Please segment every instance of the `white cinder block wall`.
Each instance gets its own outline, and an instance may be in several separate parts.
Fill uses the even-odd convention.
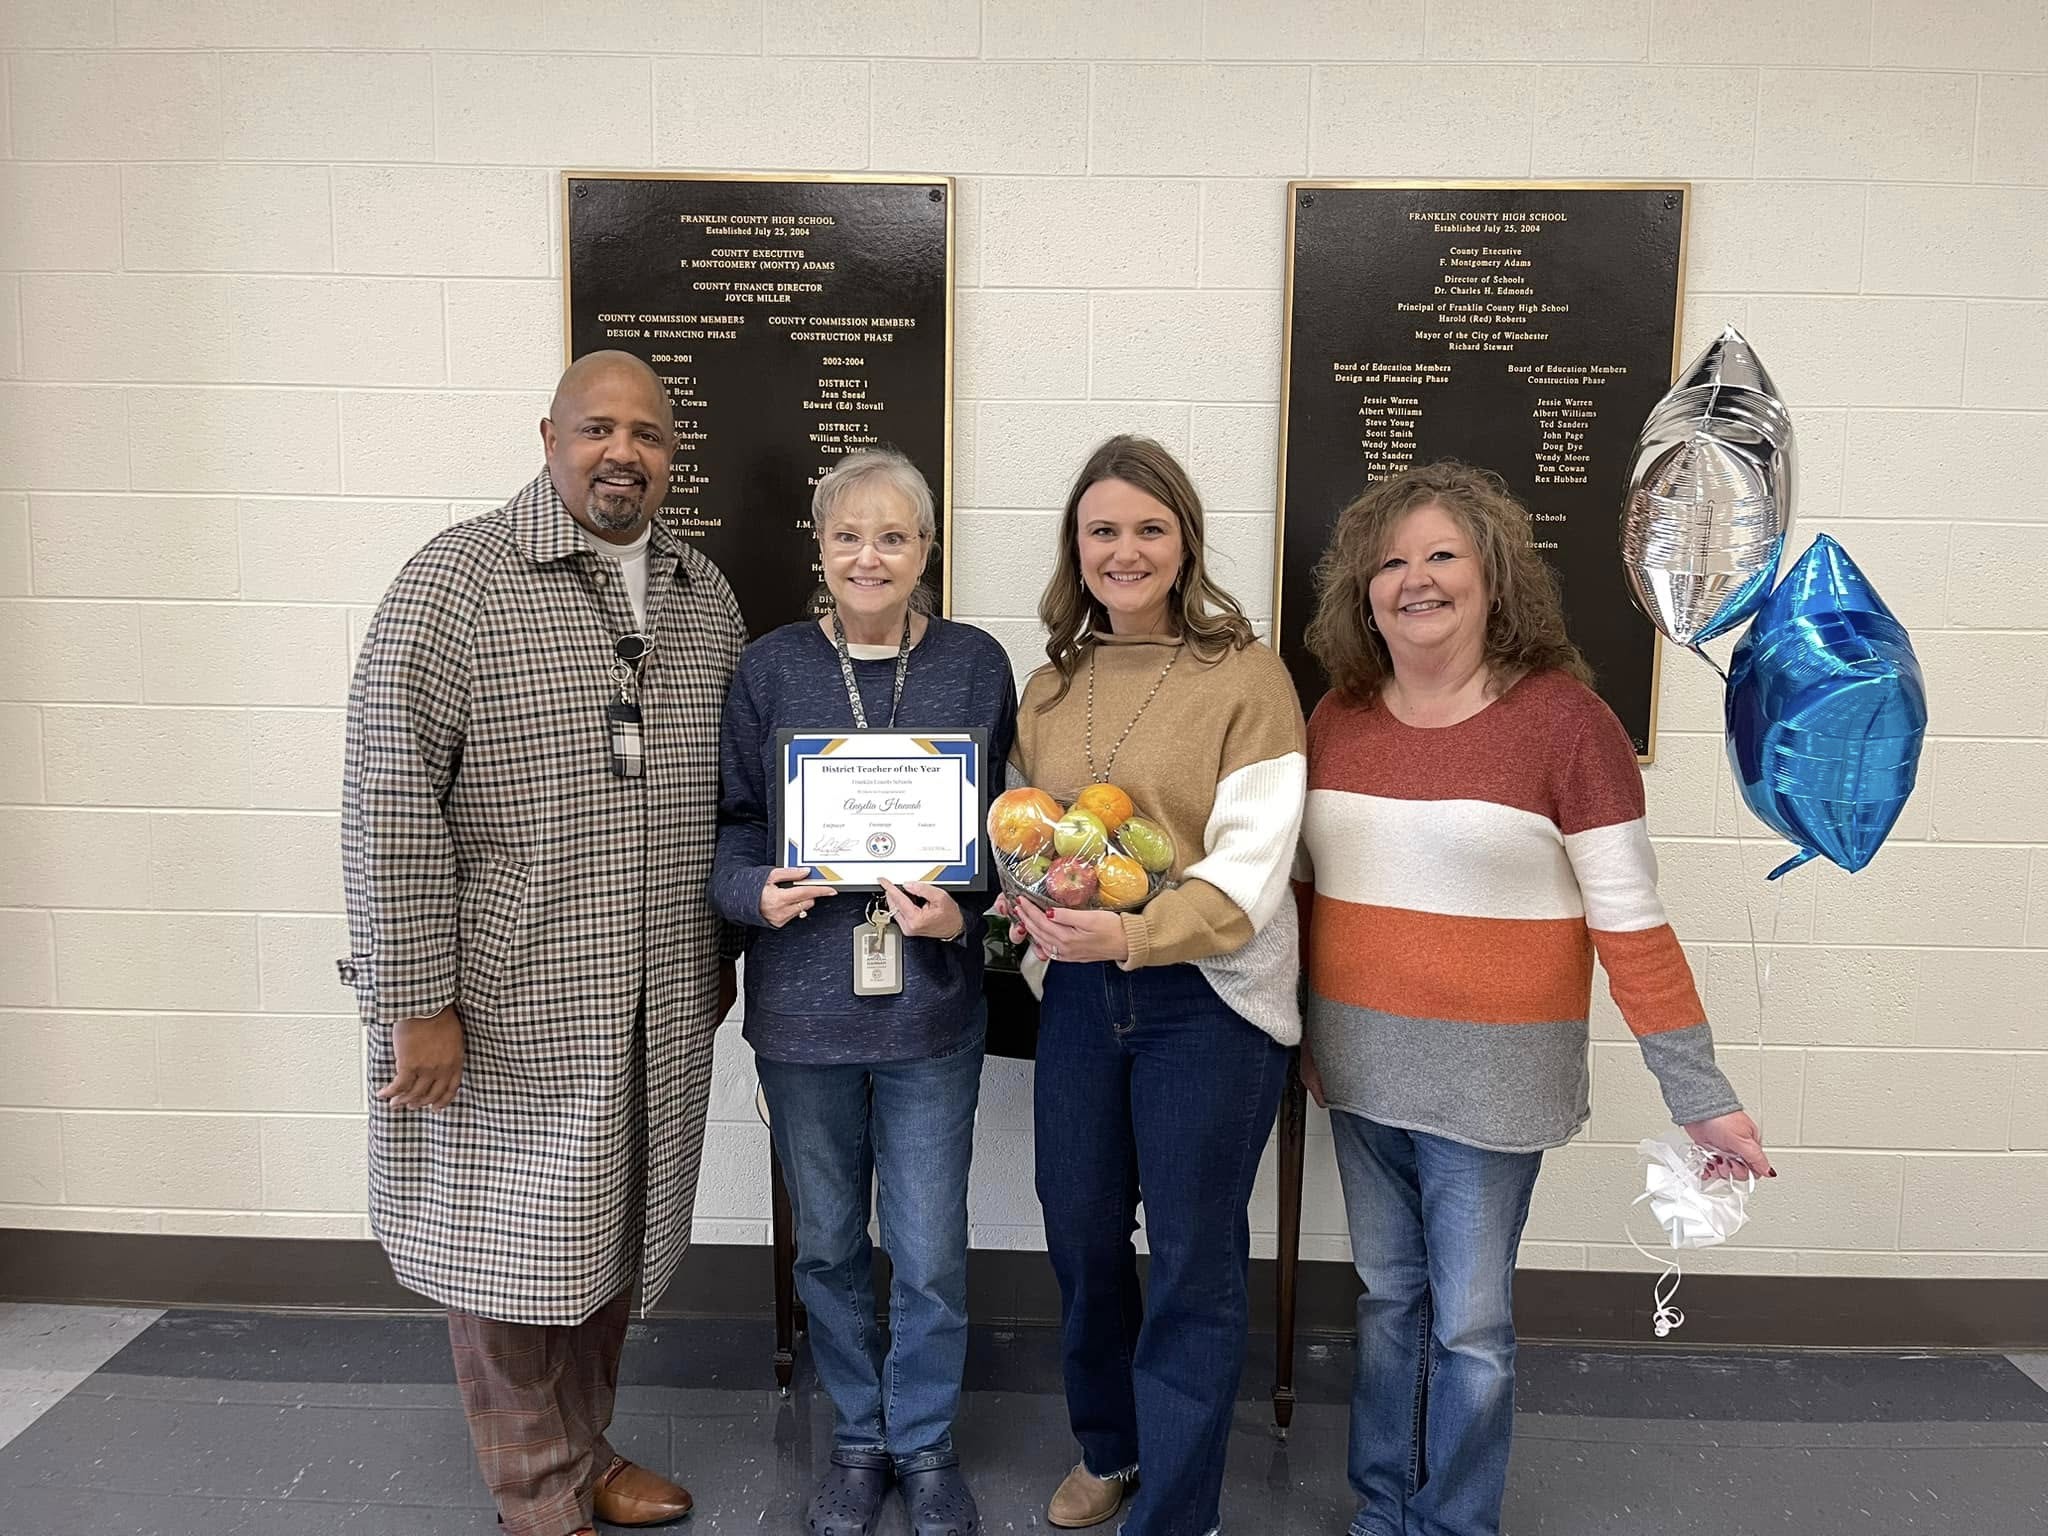
[[[0,1220],[1,1225],[351,1237],[364,1232],[359,1030],[331,964],[342,950],[335,817],[343,683],[368,610],[403,557],[438,527],[509,494],[539,465],[535,423],[562,357],[557,169],[574,166],[950,172],[959,176],[957,607],[1031,664],[1034,601],[1064,483],[1094,438],[1137,428],[1186,453],[1207,497],[1222,574],[1259,616],[1269,613],[1286,177],[1691,178],[1696,186],[1685,327],[1694,343],[1731,319],[1748,329],[1798,410],[1802,530],[1839,533],[1915,632],[1935,698],[1921,789],[1876,866],[1853,880],[1823,866],[1762,886],[1780,848],[1752,822],[1738,845],[1711,673],[1683,656],[1665,668],[1659,762],[1646,774],[1668,898],[1721,1032],[1785,1170],[1720,1268],[1830,1274],[2048,1276],[2048,437],[2048,18],[2033,0],[1718,0],[1149,0],[893,0],[634,3],[622,0],[9,0],[0,13]],[[1632,1266],[1621,1232],[1639,1137],[1663,1125],[1652,1083],[1610,1010],[1595,1045],[1595,1121],[1548,1171],[1529,1230],[1530,1264]],[[707,1239],[764,1241],[768,1186],[746,1051],[727,1030],[700,1210]],[[973,1202],[979,1244],[1036,1247],[1027,1068],[988,1068]],[[1308,1179],[1307,1252],[1345,1253],[1326,1126],[1317,1122]],[[1759,1023],[1745,897],[1773,956]],[[1272,1231],[1271,1167],[1255,1219]]]

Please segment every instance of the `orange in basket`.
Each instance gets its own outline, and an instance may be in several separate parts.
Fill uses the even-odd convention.
[[[1034,788],[1020,788],[1004,793],[992,804],[989,815],[990,837],[997,851],[1006,855],[1026,857],[1047,852],[1052,845],[1055,826],[1064,814],[1062,807],[1049,794]]]
[[[1113,784],[1094,784],[1083,790],[1068,810],[1085,809],[1099,817],[1112,837],[1135,812],[1133,801],[1128,794]]]
[[[1150,891],[1150,878],[1146,870],[1136,860],[1121,854],[1112,853],[1104,856],[1098,870],[1098,892],[1104,905],[1114,908],[1127,907],[1143,901]]]

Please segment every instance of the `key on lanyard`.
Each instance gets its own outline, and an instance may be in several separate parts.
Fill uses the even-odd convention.
[[[610,668],[610,678],[618,690],[618,697],[608,704],[605,710],[611,772],[622,779],[644,777],[645,767],[641,712],[636,699],[638,669],[651,647],[646,636],[628,633],[615,641],[615,659]]]

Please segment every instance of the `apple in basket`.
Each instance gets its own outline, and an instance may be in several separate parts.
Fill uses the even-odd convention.
[[[1061,858],[1079,858],[1092,862],[1100,859],[1108,847],[1108,832],[1105,824],[1099,816],[1087,809],[1075,808],[1069,810],[1056,825],[1054,832],[1054,846]]]
[[[1062,907],[1083,908],[1093,903],[1099,891],[1099,876],[1096,864],[1083,857],[1069,856],[1055,860],[1044,877],[1043,890],[1047,899]]]

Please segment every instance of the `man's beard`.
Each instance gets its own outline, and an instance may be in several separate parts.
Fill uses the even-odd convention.
[[[587,505],[587,514],[594,527],[613,532],[626,532],[632,530],[643,518],[642,500],[637,495],[594,489]]]

